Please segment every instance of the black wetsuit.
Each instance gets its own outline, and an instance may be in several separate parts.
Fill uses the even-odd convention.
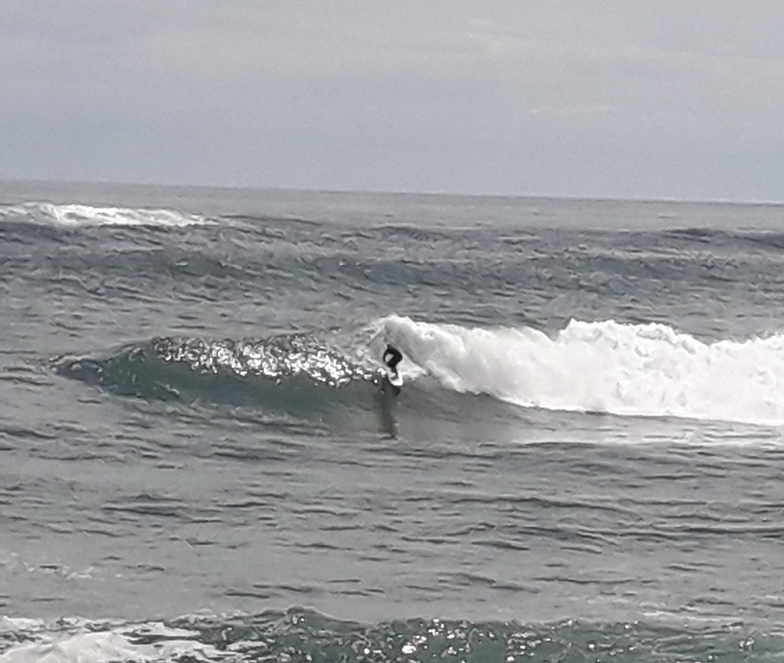
[[[391,370],[394,376],[397,376],[397,365],[402,361],[403,357],[399,350],[388,344],[383,356],[383,360]]]

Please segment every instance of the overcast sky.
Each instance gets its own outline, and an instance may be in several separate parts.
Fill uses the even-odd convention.
[[[784,3],[780,0],[278,0],[0,0],[0,179],[39,179],[333,189],[646,198],[784,201]]]

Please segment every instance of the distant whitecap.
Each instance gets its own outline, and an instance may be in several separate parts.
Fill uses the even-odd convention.
[[[183,227],[195,225],[205,225],[212,222],[204,216],[164,209],[105,207],[76,204],[26,203],[25,204],[0,207],[0,222],[29,223],[73,228],[103,226]]]

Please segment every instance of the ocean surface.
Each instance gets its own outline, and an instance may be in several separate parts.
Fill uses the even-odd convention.
[[[516,661],[779,661],[784,659],[784,206],[749,205],[7,183],[0,185],[0,662],[168,661],[193,662]],[[401,393],[390,388],[381,356],[388,342],[403,352]]]

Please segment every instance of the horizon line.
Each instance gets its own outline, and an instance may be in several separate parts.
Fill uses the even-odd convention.
[[[784,200],[767,200],[749,199],[745,200],[716,198],[710,199],[655,197],[629,197],[595,194],[512,193],[466,192],[439,190],[346,189],[321,187],[273,186],[258,185],[152,182],[105,180],[27,179],[0,179],[0,186],[11,185],[20,186],[45,185],[103,187],[109,186],[135,188],[236,190],[341,195],[412,196],[497,199],[533,199],[593,202],[612,202],[682,204],[726,205],[779,207],[784,206]]]

